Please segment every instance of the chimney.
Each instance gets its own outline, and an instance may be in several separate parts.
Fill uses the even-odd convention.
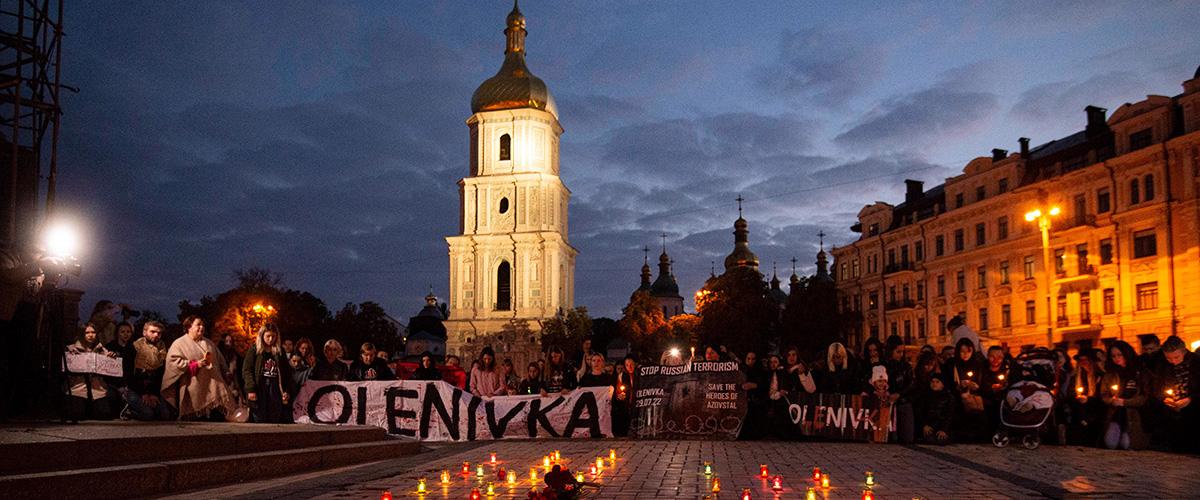
[[[907,179],[905,181],[907,189],[906,192],[906,203],[911,203],[922,198],[923,196],[923,181]]]
[[[1006,158],[1008,151],[1003,149],[996,148],[992,150],[992,157],[993,161],[1000,161]]]
[[[1106,117],[1106,109],[1094,106],[1087,106],[1085,110],[1087,117],[1086,135],[1091,136],[1097,133],[1103,132],[1107,130]]]
[[[1030,154],[1029,147],[1030,138],[1023,137],[1018,139],[1018,141],[1020,144],[1020,154],[1022,158],[1028,159]]]

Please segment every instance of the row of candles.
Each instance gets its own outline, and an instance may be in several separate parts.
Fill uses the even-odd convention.
[[[771,489],[777,492],[783,490],[782,475],[771,475],[766,464],[760,466],[760,477],[770,481]],[[820,467],[814,467],[812,480],[823,489],[831,488],[829,474],[822,473]],[[862,495],[862,500],[874,500],[872,489],[875,485],[873,472],[867,471],[864,484],[867,488]],[[543,456],[543,466],[549,469],[552,461],[556,462],[561,460],[560,450],[555,450],[554,455]],[[509,485],[516,485],[516,473],[512,471],[505,471],[502,467],[499,471]],[[595,464],[590,466],[592,475],[596,476],[603,467],[603,457],[597,457]],[[427,492],[427,482],[425,478],[419,478],[417,492],[422,494]],[[815,485],[807,488],[806,500],[816,500],[817,496]],[[712,477],[712,491],[716,493],[721,491],[721,482],[719,477]],[[711,462],[705,462],[703,471],[706,476],[713,476],[714,470]],[[485,490],[487,495],[492,496],[496,494],[494,482],[488,481]],[[445,485],[451,483],[449,471],[441,471],[441,482]],[[470,500],[481,500],[481,494],[478,488],[472,488]],[[536,483],[538,475],[537,468],[533,467],[529,473],[531,482]],[[751,500],[751,489],[743,489],[741,500]],[[480,478],[484,476],[484,464],[478,464],[476,470],[476,476]],[[498,465],[496,454],[492,452],[488,465]],[[469,462],[463,462],[463,476],[469,475]],[[583,472],[576,472],[576,481],[583,482],[584,478]],[[610,450],[609,457],[615,465],[616,455],[615,450]],[[392,500],[391,492],[384,492],[382,500]]]
[[[548,469],[552,466],[552,462],[561,461],[561,453],[558,449],[552,454],[542,458],[543,466]],[[517,481],[515,471],[506,471],[501,467],[498,472],[509,485],[515,485]],[[590,471],[593,476],[597,476],[604,466],[604,457],[597,457],[595,464],[590,466]],[[422,494],[428,492],[426,478],[418,478],[417,493]],[[441,475],[441,484],[446,485],[451,482],[449,470],[442,470]],[[538,477],[538,472],[536,467],[531,467],[529,473],[530,482],[536,484]],[[481,478],[485,476],[485,464],[481,463],[476,466],[476,477]],[[496,495],[494,482],[488,481],[485,490],[487,495]],[[496,453],[491,453],[487,465],[499,465]],[[462,476],[470,475],[470,462],[463,462]],[[615,466],[616,456],[616,449],[610,449],[609,458]],[[477,500],[481,497],[478,488],[472,490],[471,499]],[[577,472],[575,476],[576,481],[583,482],[585,478],[583,472]],[[383,500],[391,500],[391,494],[389,490],[383,494]]]
[[[768,465],[760,465],[760,472],[759,477],[770,481],[771,489],[777,492],[783,489],[782,483],[783,479],[781,475],[771,476]],[[821,472],[820,467],[814,467],[812,480],[823,489],[830,489],[830,482],[829,475]],[[867,489],[863,491],[862,500],[874,500],[874,496],[871,490],[875,485],[873,472],[867,471],[865,479]],[[712,492],[717,493],[721,491],[721,483],[719,477],[712,477]],[[806,500],[817,500],[816,486],[807,488]],[[713,467],[711,462],[704,462],[704,475],[713,476]],[[751,489],[742,489],[741,500],[751,500]]]

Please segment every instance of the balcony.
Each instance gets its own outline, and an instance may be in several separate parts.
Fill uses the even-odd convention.
[[[902,262],[889,264],[885,266],[884,273],[885,275],[904,271],[914,271],[914,263],[910,261],[904,261]]]
[[[905,299],[903,300],[891,301],[885,304],[885,310],[911,309],[916,307],[916,301],[909,299]]]
[[[1070,322],[1068,317],[1058,317],[1056,325],[1058,328],[1062,328],[1070,326]]]

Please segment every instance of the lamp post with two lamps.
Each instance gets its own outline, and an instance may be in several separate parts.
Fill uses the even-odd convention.
[[[1054,343],[1053,330],[1052,297],[1052,281],[1050,276],[1051,260],[1049,242],[1049,231],[1051,223],[1050,216],[1057,216],[1060,212],[1059,207],[1051,207],[1045,215],[1039,208],[1025,214],[1025,219],[1030,222],[1037,221],[1041,234],[1046,296],[1047,332],[1047,348],[1053,348]]]

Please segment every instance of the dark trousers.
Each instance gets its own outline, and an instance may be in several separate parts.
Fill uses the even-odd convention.
[[[67,398],[65,415],[68,420],[109,420],[112,418],[109,402],[107,398],[92,399],[74,396],[70,396]]]
[[[264,377],[261,384],[258,388],[256,406],[251,409],[251,417],[253,422],[258,423],[282,423],[283,406],[282,401],[282,394],[280,390],[278,379],[273,377]]]

